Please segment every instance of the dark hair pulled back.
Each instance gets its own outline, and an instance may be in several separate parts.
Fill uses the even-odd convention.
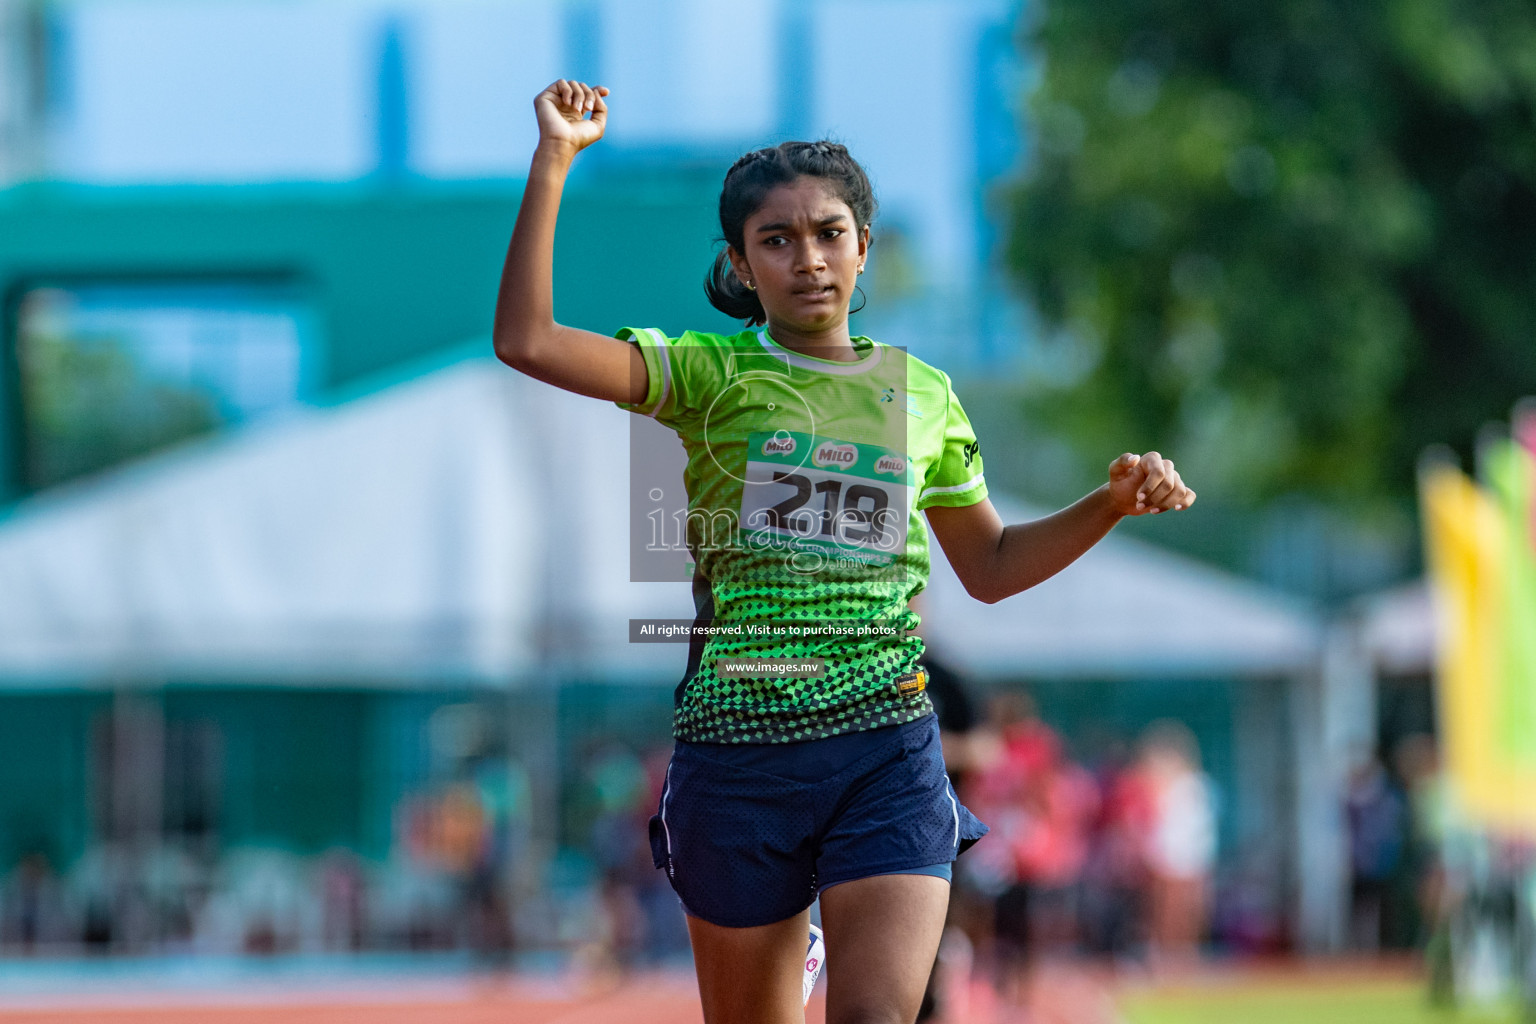
[[[849,207],[860,232],[873,221],[877,205],[867,174],[842,144],[824,140],[813,142],[793,141],[747,153],[728,170],[719,199],[720,240],[739,253],[745,252],[744,224],[760,207],[771,190],[803,176],[824,180],[830,193]],[[718,310],[753,326],[766,323],[766,314],[756,292],[745,287],[732,268],[727,249],[721,249],[705,279],[704,288],[711,304]]]

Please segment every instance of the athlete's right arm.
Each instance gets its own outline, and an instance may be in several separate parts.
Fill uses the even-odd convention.
[[[608,336],[558,324],[553,318],[552,273],[555,228],[562,190],[575,154],[603,136],[607,120],[606,88],[561,79],[540,93],[534,100],[540,135],[501,277],[493,331],[496,355],[504,362],[528,375],[570,391],[604,400],[640,403],[646,398],[648,375],[638,346]]]

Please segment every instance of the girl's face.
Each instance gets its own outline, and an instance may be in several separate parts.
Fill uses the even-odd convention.
[[[817,178],[802,176],[769,192],[759,209],[745,221],[743,236],[745,252],[729,251],[737,277],[755,288],[768,317],[770,327],[805,335],[822,333],[845,322],[857,277],[864,265],[869,241],[869,227],[857,228],[852,210]]]

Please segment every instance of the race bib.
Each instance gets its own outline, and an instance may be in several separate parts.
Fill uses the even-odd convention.
[[[784,548],[876,566],[890,565],[905,548],[914,477],[909,457],[890,449],[790,431],[750,435],[740,520],[743,533],[751,547]]]

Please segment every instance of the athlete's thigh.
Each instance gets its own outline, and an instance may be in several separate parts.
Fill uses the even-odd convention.
[[[687,919],[706,1024],[804,1024],[803,983],[810,916],[808,908],[788,919],[763,926],[736,928],[719,926],[689,914]]]
[[[915,1019],[938,948],[948,906],[949,882],[931,875],[893,874],[870,877],[835,885],[821,893],[821,915],[826,944],[827,1024],[886,1022],[908,1024]]]

